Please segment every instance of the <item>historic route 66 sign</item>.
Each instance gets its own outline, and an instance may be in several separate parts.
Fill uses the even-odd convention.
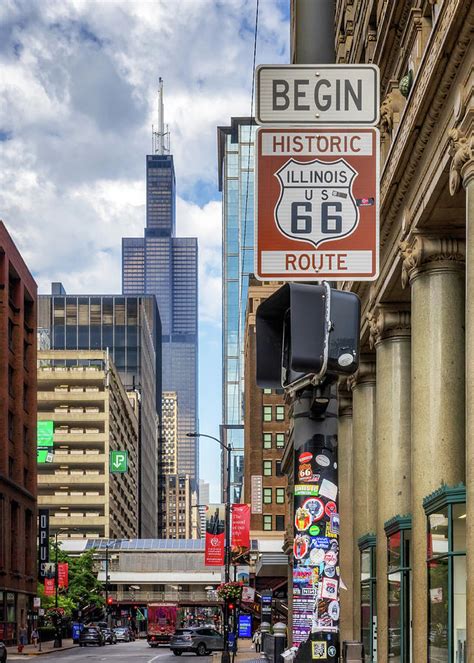
[[[300,162],[292,158],[276,173],[281,185],[281,196],[275,211],[275,217],[279,228],[288,237],[310,241],[316,247],[326,241],[342,238],[351,233],[357,225],[359,216],[356,202],[352,193],[352,182],[357,173],[349,164],[342,159],[329,163],[325,163],[319,160]]]
[[[379,136],[377,128],[287,128],[261,127],[256,130],[255,253],[255,275],[262,280],[295,281],[346,280],[361,281],[375,280],[378,276]]]

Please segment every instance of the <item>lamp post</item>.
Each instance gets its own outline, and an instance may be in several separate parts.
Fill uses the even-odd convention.
[[[202,437],[214,440],[226,451],[226,463],[227,461],[226,476],[225,507],[225,546],[224,550],[225,572],[225,582],[228,583],[230,579],[230,565],[231,553],[230,530],[231,498],[231,457],[232,447],[226,444],[219,438],[210,435],[194,432],[185,434],[189,437],[197,438]],[[228,663],[230,660],[228,636],[229,630],[229,612],[226,600],[224,603],[224,648],[221,659],[222,663]]]

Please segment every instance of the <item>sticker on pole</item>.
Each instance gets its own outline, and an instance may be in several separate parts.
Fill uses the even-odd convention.
[[[376,279],[378,274],[379,178],[379,136],[376,128],[310,129],[261,127],[256,131],[257,153],[256,163],[255,232],[255,274],[261,280],[307,281],[329,279],[359,281]]]

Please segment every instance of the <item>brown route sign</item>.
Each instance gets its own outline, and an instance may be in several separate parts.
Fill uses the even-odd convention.
[[[379,136],[377,128],[285,128],[264,126],[256,130],[255,263],[255,274],[259,280],[297,281],[344,280],[370,281],[377,279],[379,266]]]

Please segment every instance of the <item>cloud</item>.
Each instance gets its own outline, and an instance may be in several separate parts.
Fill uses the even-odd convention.
[[[200,265],[200,317],[205,321],[220,321],[221,210],[216,189],[217,167],[216,125],[228,124],[232,115],[249,115],[255,14],[255,0],[179,0],[131,1],[49,0],[33,3],[28,0],[8,0],[0,6],[0,213],[44,292],[48,292],[51,280],[62,280],[69,292],[121,292],[121,237],[142,235],[145,222],[145,155],[151,148],[151,124],[156,122],[156,89],[159,75],[165,79],[165,120],[169,123],[177,176],[178,196],[177,213],[179,233],[199,237]],[[281,0],[266,0],[260,3],[258,62],[288,61],[288,23]]]

